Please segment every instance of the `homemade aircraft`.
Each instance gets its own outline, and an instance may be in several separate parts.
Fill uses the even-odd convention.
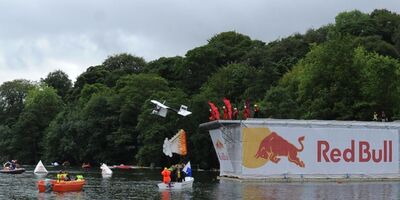
[[[183,105],[181,105],[179,110],[171,108],[165,105],[165,101],[162,103],[156,100],[151,100],[151,103],[155,104],[155,108],[152,112],[152,114],[155,114],[164,117],[166,117],[168,110],[172,110],[176,112],[180,115],[183,116],[187,116],[193,113],[187,110],[187,106]]]

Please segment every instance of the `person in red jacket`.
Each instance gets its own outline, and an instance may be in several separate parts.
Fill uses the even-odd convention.
[[[225,106],[221,107],[223,108],[223,118],[224,120],[228,120],[229,118],[228,108]]]
[[[250,117],[250,110],[245,104],[244,109],[242,115],[242,119],[245,120]]]
[[[235,106],[232,116],[233,121],[234,120],[237,120],[238,118],[238,113],[239,115],[238,110]]]
[[[214,116],[214,114],[210,108],[209,110],[210,114],[209,117],[209,121],[213,121],[216,120]]]
[[[169,184],[171,180],[170,176],[171,174],[171,172],[165,167],[163,171],[161,173],[163,177],[163,181],[165,184]]]

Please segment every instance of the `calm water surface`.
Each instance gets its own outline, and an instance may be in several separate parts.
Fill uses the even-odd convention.
[[[27,168],[25,173],[16,175],[4,174],[0,174],[0,199],[108,199],[206,199],[252,199],[256,200],[260,199],[305,199],[303,200],[315,199],[400,199],[400,182],[354,183],[246,183],[242,183],[237,181],[221,180],[216,180],[218,173],[205,171],[193,172],[195,181],[192,189],[188,189],[179,191],[163,191],[158,189],[156,185],[161,179],[160,170],[141,169],[127,170],[114,170],[112,177],[105,178],[101,176],[99,167],[97,167],[88,171],[84,171],[79,168],[70,168],[68,171],[74,176],[77,174],[83,174],[87,183],[84,187],[84,191],[80,192],[60,193],[51,192],[49,193],[38,193],[36,182],[44,177],[33,175],[33,166]],[[51,172],[43,178],[54,178],[60,168],[46,167]]]

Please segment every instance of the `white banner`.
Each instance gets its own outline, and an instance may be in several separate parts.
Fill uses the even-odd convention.
[[[398,130],[392,129],[350,128],[341,128],[325,127],[321,128],[309,127],[303,127],[273,126],[275,127],[253,128],[242,128],[243,144],[243,166],[242,171],[243,175],[256,175],[293,174],[368,174],[399,173],[399,143]]]
[[[219,160],[220,166],[220,171],[223,172],[233,172],[233,169],[230,157],[226,148],[226,144],[225,140],[222,136],[222,132],[218,129],[214,129],[216,130],[211,130],[209,131],[213,144]]]

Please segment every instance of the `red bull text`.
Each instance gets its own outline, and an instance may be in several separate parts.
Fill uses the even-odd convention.
[[[336,148],[331,148],[329,142],[324,140],[318,140],[317,143],[317,162],[331,162],[335,163],[340,162],[373,162],[377,163],[384,162],[392,162],[393,158],[393,146],[391,140],[383,140],[383,147],[378,149],[373,149],[368,141],[360,141],[356,142],[355,140],[351,140],[350,147],[344,149]]]

